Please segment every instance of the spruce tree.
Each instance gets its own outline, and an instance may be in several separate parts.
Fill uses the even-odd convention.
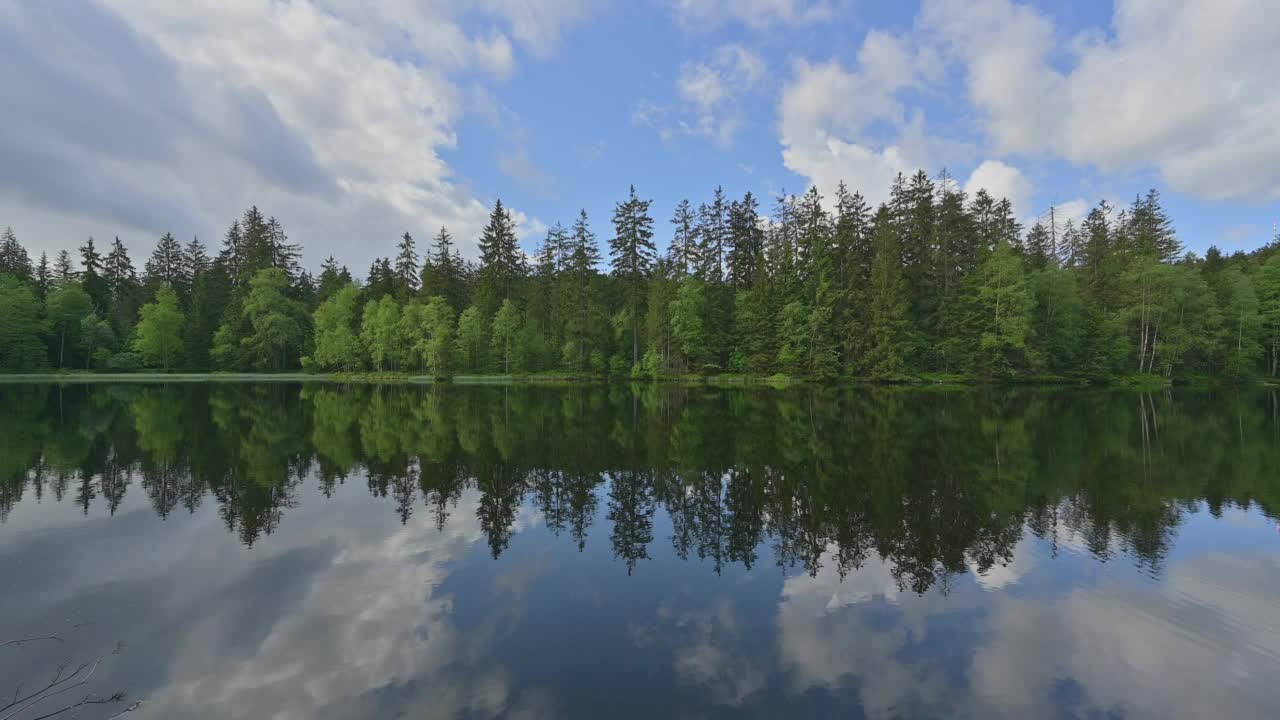
[[[593,325],[597,313],[596,300],[596,287],[597,267],[601,260],[594,233],[590,230],[587,213],[583,208],[574,224],[570,241],[572,248],[564,280],[561,285],[563,297],[562,310],[565,321],[565,333],[566,345],[562,352],[562,358],[570,369],[582,369],[592,349]]]
[[[453,247],[451,235],[443,225],[434,238],[429,262],[424,264],[422,285],[427,295],[444,297],[452,310],[456,313],[460,312],[465,303],[464,294],[464,268]]]
[[[179,243],[171,233],[165,233],[158,242],[145,266],[145,283],[149,290],[153,293],[164,287],[171,287],[178,293],[185,293],[183,252]]]
[[[632,341],[632,365],[640,361],[640,336],[641,308],[645,295],[645,284],[657,255],[653,239],[653,221],[649,214],[650,200],[639,200],[632,184],[627,201],[616,204],[613,218],[615,237],[609,242],[613,273],[623,281],[627,308],[630,318]]]
[[[681,274],[689,274],[695,271],[699,265],[698,239],[696,232],[696,217],[688,200],[683,198],[677,205],[671,220],[673,227],[673,235],[668,254],[673,264]]]
[[[764,271],[760,266],[764,248],[764,234],[759,222],[758,214],[759,210],[757,201],[751,193],[747,192],[741,201],[734,201],[728,208],[727,229],[730,239],[730,247],[727,260],[729,282],[738,289],[751,287],[755,281],[756,274]]]
[[[205,245],[194,235],[192,240],[184,247],[181,258],[181,288],[186,292],[181,298],[184,306],[189,302],[196,284],[201,276],[210,269],[210,262]]]
[[[53,270],[50,265],[47,253],[42,251],[40,259],[35,271],[34,282],[38,298],[43,302],[53,282]]]
[[[77,278],[78,274],[75,270],[69,252],[65,249],[59,250],[59,253],[54,268],[54,277],[56,282],[60,284],[73,281]]]
[[[863,372],[870,378],[893,380],[903,377],[908,372],[908,360],[913,350],[911,322],[908,315],[909,301],[902,269],[902,252],[890,209],[882,205],[875,216],[873,240],[875,249],[869,288],[869,310],[866,329],[870,342],[863,364]]]
[[[400,296],[402,300],[414,295],[421,289],[420,278],[419,257],[416,250],[414,241],[410,233],[404,232],[398,245],[398,251],[395,263],[395,274]]]
[[[32,280],[33,270],[29,255],[26,249],[21,245],[12,229],[7,227],[0,237],[0,275],[9,275],[23,282],[28,282]]]
[[[95,310],[104,310],[108,307],[110,300],[110,289],[102,275],[103,269],[103,259],[101,255],[96,249],[94,239],[90,236],[86,243],[80,247],[81,265],[80,282],[84,290],[88,295]]]
[[[728,209],[722,187],[718,186],[715,190],[712,203],[700,205],[697,218],[696,231],[698,243],[699,269],[698,276],[705,281],[716,283],[723,281],[724,273],[724,264],[728,242],[727,213]]]
[[[497,199],[479,242],[480,260],[478,298],[478,306],[485,320],[491,317],[503,300],[511,298],[517,281],[523,274],[523,258],[518,247],[513,218],[501,201]]]

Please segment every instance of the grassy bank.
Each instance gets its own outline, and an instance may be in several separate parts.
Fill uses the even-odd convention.
[[[111,382],[138,383],[174,382],[329,382],[333,383],[408,384],[450,383],[460,385],[541,385],[624,384],[658,382],[667,384],[727,387],[783,387],[799,384],[849,386],[862,385],[920,386],[938,389],[953,387],[1002,385],[1009,386],[1120,387],[1148,390],[1169,387],[1173,385],[1208,386],[1249,385],[1276,386],[1275,381],[1265,378],[1238,380],[1199,376],[1173,379],[1161,376],[1136,374],[1104,379],[1096,379],[1051,375],[991,379],[956,373],[928,373],[908,375],[893,379],[843,378],[822,381],[780,374],[771,375],[729,374],[705,375],[687,374],[637,378],[584,373],[549,372],[522,374],[457,375],[447,378],[399,373],[197,373],[183,372],[97,373],[85,371],[68,371],[25,374],[0,374],[0,383],[32,382],[81,383]]]

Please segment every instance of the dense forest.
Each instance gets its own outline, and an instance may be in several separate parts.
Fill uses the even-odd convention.
[[[1212,247],[1201,257],[1185,251],[1155,189],[1120,210],[1102,202],[1076,224],[1049,211],[1028,228],[1021,227],[1009,202],[979,191],[969,197],[944,175],[936,180],[923,171],[894,181],[888,202],[874,208],[842,184],[828,201],[815,188],[762,209],[751,193],[732,201],[718,187],[709,202],[677,204],[661,252],[650,203],[632,190],[615,208],[607,241],[600,243],[585,210],[567,227],[555,224],[532,253],[520,247],[512,214],[498,200],[478,241],[478,260],[463,259],[446,228],[422,246],[406,231],[392,255],[375,261],[361,280],[331,255],[315,275],[300,266],[301,250],[277,221],[253,207],[232,223],[216,253],[195,239],[185,245],[165,233],[139,273],[120,238],[100,249],[91,237],[77,252],[33,260],[11,229],[0,240],[0,369],[11,372],[69,369],[116,372],[137,370],[375,372],[447,377],[460,374],[543,372],[641,378],[732,373],[898,381],[930,374],[990,378],[1101,380],[1138,375],[1166,378],[1275,376],[1280,369],[1280,243],[1228,257]]]

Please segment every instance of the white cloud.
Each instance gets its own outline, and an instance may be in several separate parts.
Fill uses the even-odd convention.
[[[1154,166],[1173,189],[1204,199],[1265,201],[1280,198],[1280,134],[1273,129],[1280,112],[1280,97],[1273,92],[1273,68],[1280,66],[1280,24],[1264,20],[1275,13],[1270,0],[1232,0],[1228,2],[1118,0],[1108,32],[1091,31],[1064,41],[1050,19],[1033,9],[1002,0],[977,3],[934,0],[926,4],[920,26],[940,38],[967,69],[969,99],[986,117],[986,130],[999,153],[1049,153],[1108,173]],[[1066,55],[1072,60],[1063,71],[1055,68],[1050,59]]]
[[[547,58],[558,49],[563,35],[575,25],[583,21],[597,8],[604,6],[606,2],[593,2],[589,0],[480,0],[475,6],[502,18],[509,24],[512,34],[536,57]],[[456,3],[452,0],[443,0],[438,3],[441,7],[464,8],[467,3]]]
[[[722,148],[730,147],[738,130],[744,121],[744,106],[747,100],[757,94],[767,81],[768,71],[767,64],[759,54],[738,44],[727,44],[716,49],[703,61],[682,63],[676,82],[677,105],[663,105],[642,97],[637,103],[632,116],[633,125],[653,127],[665,143],[678,135],[710,139]]]
[[[731,146],[734,134],[742,121],[742,105],[744,98],[752,93],[766,77],[767,67],[764,60],[756,53],[739,45],[732,44],[719,47],[707,61],[682,65],[677,82],[678,95],[692,108],[693,121],[685,125],[687,133],[710,137],[723,147]]]
[[[1091,207],[1089,203],[1082,198],[1077,198],[1066,202],[1058,204],[1054,207],[1054,221],[1058,223],[1073,222],[1077,225],[1082,221],[1089,211]]]
[[[830,0],[671,0],[671,7],[679,24],[686,29],[711,29],[730,22],[742,24],[756,31],[782,26],[806,25],[827,21],[834,17],[837,3]]]
[[[1031,206],[1032,184],[1019,169],[997,160],[987,160],[980,164],[971,174],[964,187],[965,192],[971,195],[984,188],[993,198],[1008,198],[1013,207],[1015,217],[1023,217],[1035,211]]]
[[[138,257],[166,230],[185,237],[197,232],[213,247],[229,222],[252,203],[279,217],[292,237],[305,244],[308,261],[333,253],[356,268],[391,249],[399,233],[448,225],[466,250],[486,218],[487,206],[460,183],[440,152],[456,145],[455,128],[468,106],[456,83],[461,74],[480,72],[505,78],[515,67],[514,51],[507,32],[537,55],[552,51],[565,28],[585,15],[585,3],[547,0],[532,3],[497,0],[465,10],[500,24],[472,34],[463,31],[456,4],[399,2],[230,0],[177,4],[155,0],[105,0],[105,5],[21,4],[0,0],[0,105],[25,108],[0,140],[0,185],[0,208],[36,252],[81,243],[84,227],[94,227],[99,238],[120,233]],[[91,122],[83,108],[95,107]]]
[[[933,142],[925,135],[923,114],[917,111],[909,116],[896,93],[921,84],[932,70],[932,61],[914,52],[901,38],[874,30],[867,35],[858,54],[858,68],[850,71],[836,61],[815,64],[801,59],[795,65],[792,77],[783,89],[779,105],[779,130],[784,166],[828,192],[841,180],[863,193],[874,203],[884,198],[895,174],[929,166],[933,153]],[[877,122],[894,128],[895,140],[877,141],[867,130]]]

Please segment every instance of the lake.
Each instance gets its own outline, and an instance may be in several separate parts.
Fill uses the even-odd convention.
[[[60,639],[0,647],[0,694],[43,683],[58,665],[104,657],[89,689],[143,702],[128,718],[195,718],[1006,717],[1259,718],[1280,716],[1280,397],[1264,390],[834,389],[725,389],[671,386],[371,386],[230,383],[0,384],[0,641],[57,633]]]

